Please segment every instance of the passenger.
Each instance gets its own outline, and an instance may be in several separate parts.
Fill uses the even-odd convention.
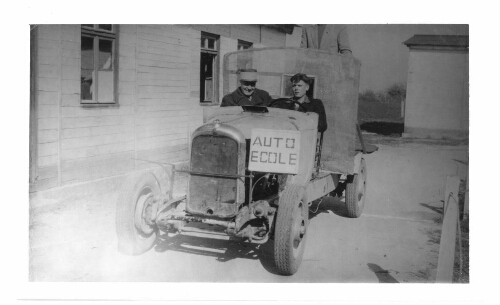
[[[293,102],[289,100],[287,101],[281,101],[277,103],[276,107],[286,109],[297,110],[303,112],[314,112],[319,115],[318,122],[318,132],[323,132],[327,129],[327,125],[325,109],[323,104],[320,99],[310,99],[306,94],[309,89],[310,84],[311,80],[307,75],[302,73],[298,73],[291,78],[293,93]]]
[[[256,88],[257,78],[257,70],[253,69],[243,69],[239,71],[240,77],[240,87],[233,92],[224,96],[221,103],[220,107],[233,106],[267,106],[272,99],[268,92]]]
[[[347,31],[346,26],[342,25],[324,24],[317,24],[312,25],[304,25],[302,28],[301,48],[318,49],[335,53],[339,53],[343,55],[352,56],[352,52]]]

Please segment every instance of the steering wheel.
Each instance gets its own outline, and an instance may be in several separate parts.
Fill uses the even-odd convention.
[[[300,105],[298,106],[304,110],[304,112],[307,112],[306,108],[300,103],[290,98],[279,98],[274,100],[268,105],[268,107],[272,107],[275,104],[279,102],[283,102],[283,101],[287,102],[291,102],[295,104]]]

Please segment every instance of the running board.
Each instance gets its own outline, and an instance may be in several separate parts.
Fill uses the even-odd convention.
[[[309,183],[306,188],[307,202],[309,203],[322,197],[330,193],[335,190],[338,184],[340,179],[340,175],[336,174],[328,174],[323,172]]]

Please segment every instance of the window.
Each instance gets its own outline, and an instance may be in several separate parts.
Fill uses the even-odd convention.
[[[239,51],[242,50],[250,49],[253,45],[253,43],[241,40],[238,40],[237,50]]]
[[[212,103],[218,100],[218,67],[219,41],[218,36],[211,34],[202,32],[201,37],[201,49],[200,72],[200,103]]]
[[[115,96],[116,92],[117,73],[116,62],[116,26],[108,24],[82,24],[81,30],[81,104],[113,104],[117,100]]]

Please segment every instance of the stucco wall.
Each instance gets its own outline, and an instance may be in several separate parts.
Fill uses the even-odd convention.
[[[405,117],[405,135],[422,137],[459,136],[467,135],[468,130],[468,51],[439,50],[410,50]]]

